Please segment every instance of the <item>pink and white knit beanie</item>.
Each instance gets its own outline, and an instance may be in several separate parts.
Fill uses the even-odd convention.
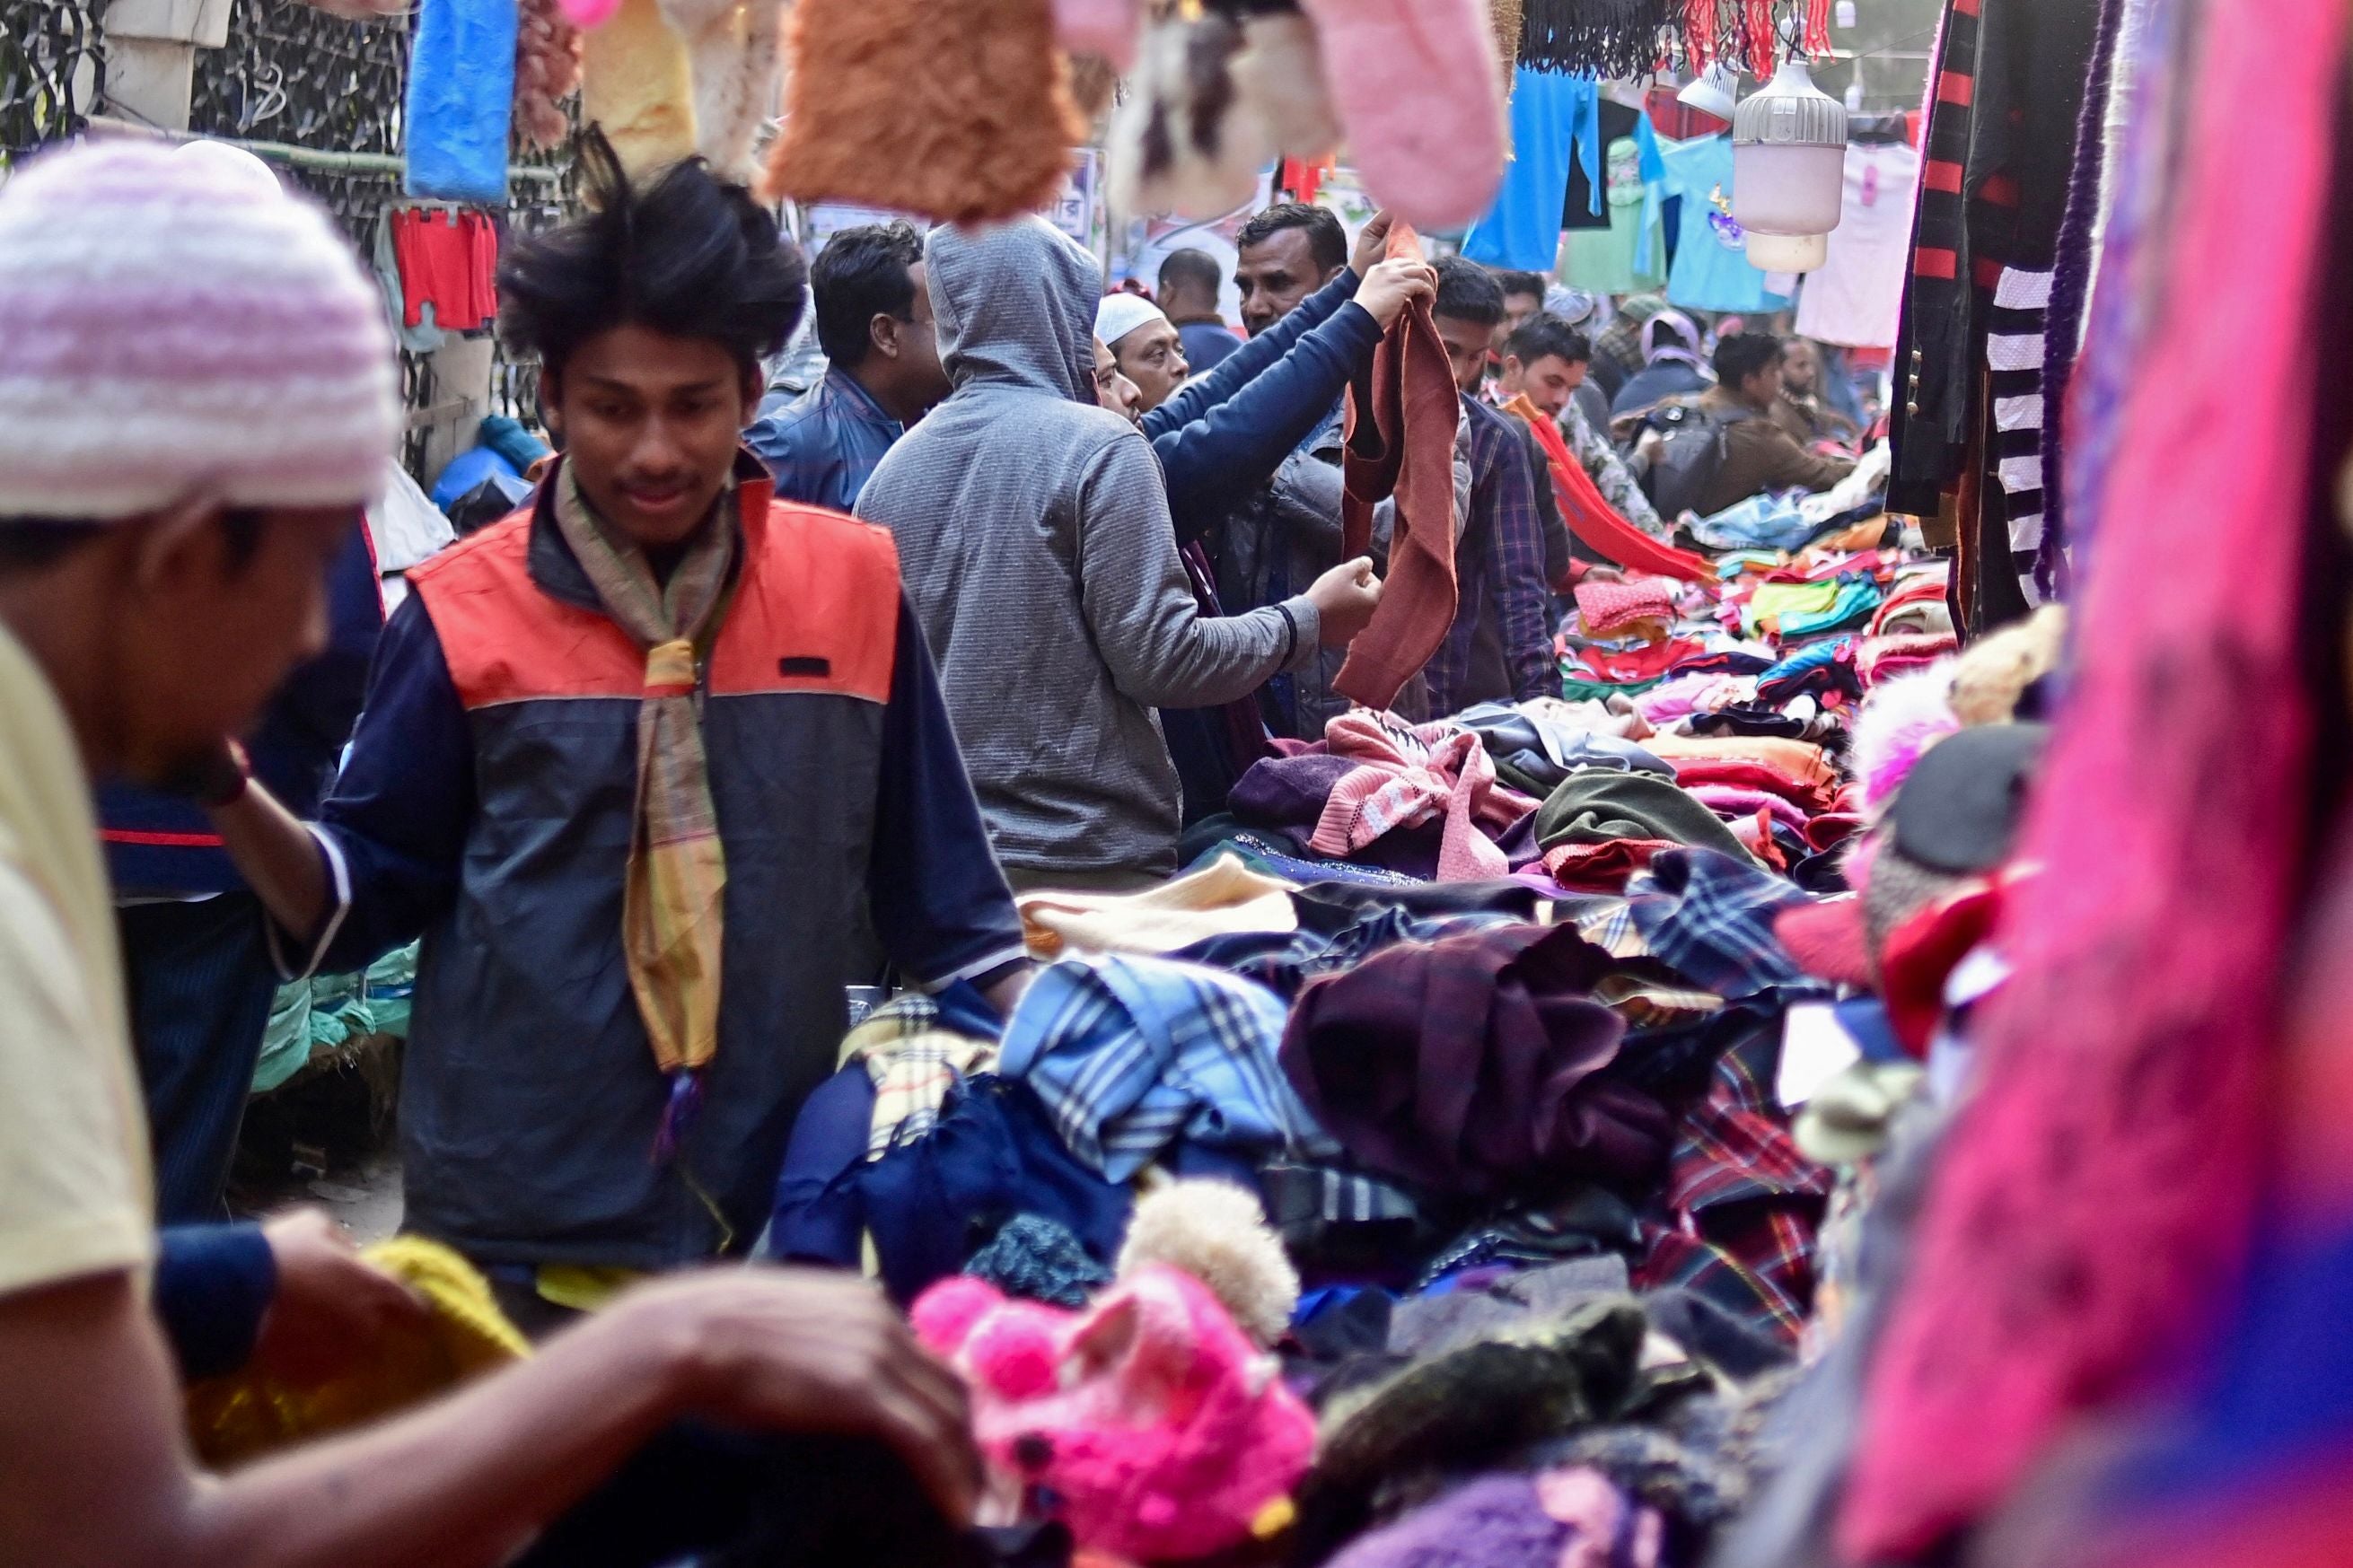
[[[37,159],[0,188],[0,517],[120,518],[202,497],[233,506],[323,506],[370,501],[381,492],[401,421],[396,358],[382,298],[366,280],[349,245],[313,203],[253,178],[232,160],[178,154],[160,143],[88,143]]]

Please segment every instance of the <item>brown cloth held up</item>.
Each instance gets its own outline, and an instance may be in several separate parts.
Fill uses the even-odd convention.
[[[1396,517],[1383,596],[1367,627],[1355,638],[1333,688],[1354,701],[1385,710],[1443,644],[1457,611],[1452,458],[1461,410],[1458,389],[1428,300],[1417,300],[1390,326],[1374,354],[1369,381],[1350,387],[1344,470],[1343,557],[1353,560],[1369,550],[1374,505],[1394,494]],[[1388,258],[1420,259],[1419,241],[1410,227],[1399,222],[1388,238]]]
[[[913,213],[965,225],[1004,221],[1043,207],[1059,195],[1085,128],[1069,98],[1067,68],[1054,43],[1050,0],[799,0],[791,22],[788,114],[767,163],[767,194],[810,201],[839,201]]]

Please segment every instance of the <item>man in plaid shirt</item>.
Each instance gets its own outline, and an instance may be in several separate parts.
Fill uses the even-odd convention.
[[[1433,315],[1462,395],[1464,428],[1472,475],[1471,502],[1456,543],[1459,611],[1446,641],[1426,668],[1430,718],[1449,716],[1481,701],[1563,694],[1540,511],[1524,433],[1510,419],[1478,400],[1489,344],[1504,310],[1502,287],[1485,268],[1458,258],[1442,260]]]

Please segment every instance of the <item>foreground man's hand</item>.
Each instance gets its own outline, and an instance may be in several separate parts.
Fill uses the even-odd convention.
[[[1368,558],[1359,557],[1327,571],[1310,586],[1305,595],[1319,610],[1319,641],[1325,647],[1344,647],[1367,625],[1379,603],[1383,588]]]
[[[254,1357],[259,1364],[296,1384],[320,1383],[363,1359],[387,1331],[424,1322],[427,1308],[404,1284],[367,1263],[329,1215],[313,1207],[278,1215],[262,1225],[277,1270],[277,1287],[261,1324]]]
[[[1367,273],[1355,299],[1385,330],[1391,326],[1414,300],[1434,300],[1437,284],[1437,271],[1426,263],[1402,258],[1380,262]]]
[[[736,1429],[866,1436],[882,1440],[902,1457],[946,1516],[959,1527],[971,1523],[983,1478],[965,1391],[956,1375],[922,1348],[888,1299],[861,1279],[829,1272],[755,1266],[711,1269],[662,1280],[634,1290],[585,1328],[654,1336],[669,1347],[687,1409]]]

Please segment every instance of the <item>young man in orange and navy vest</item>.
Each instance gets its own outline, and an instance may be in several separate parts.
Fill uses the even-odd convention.
[[[279,925],[289,969],[348,968],[423,933],[400,1109],[407,1226],[449,1242],[486,1267],[511,1308],[577,1303],[599,1281],[747,1249],[756,1237],[799,1103],[831,1071],[868,921],[904,980],[933,989],[965,981],[1007,1007],[1027,978],[1018,919],[987,839],[887,531],[774,498],[768,475],[738,442],[761,397],[760,359],[783,344],[804,305],[806,268],[749,195],[690,162],[638,190],[601,161],[595,215],[514,247],[501,267],[501,332],[543,363],[542,405],[564,451],[526,509],[422,566],[385,634],[347,765],[312,826],[300,825],[258,787],[226,788],[213,820]]]

